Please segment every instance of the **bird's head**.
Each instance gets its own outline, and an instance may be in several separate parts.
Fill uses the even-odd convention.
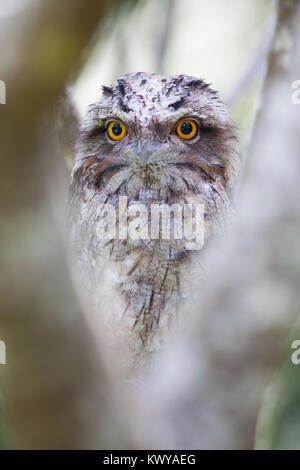
[[[82,127],[77,146],[76,162],[73,174],[93,186],[96,191],[108,186],[111,190],[139,200],[158,191],[163,199],[176,199],[187,193],[200,193],[204,198],[208,190],[207,186],[215,183],[223,187],[230,199],[237,175],[239,159],[236,140],[233,133],[231,120],[225,106],[219,98],[217,93],[201,80],[185,75],[166,77],[155,74],[136,73],[123,76],[109,87],[104,86],[101,99],[90,106]]]

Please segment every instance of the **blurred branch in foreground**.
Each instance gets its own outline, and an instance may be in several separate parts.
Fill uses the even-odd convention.
[[[0,74],[7,86],[7,104],[1,107],[0,114],[2,170],[0,183],[2,214],[1,246],[2,256],[0,289],[1,293],[0,336],[7,346],[7,364],[1,367],[0,385],[4,391],[7,417],[18,448],[45,448],[128,447],[131,439],[129,431],[120,425],[121,415],[104,367],[92,344],[70,281],[65,250],[55,223],[46,191],[41,162],[46,156],[49,167],[55,166],[55,154],[50,131],[42,143],[41,123],[46,113],[62,92],[71,73],[76,73],[82,63],[82,55],[96,31],[99,22],[118,1],[45,0],[29,3],[27,9],[11,23],[2,25],[6,32],[1,38],[2,57]],[[7,53],[8,49],[14,52],[14,61]]]
[[[156,387],[155,399],[160,405],[160,411],[169,425],[171,438],[162,441],[162,447],[215,449],[220,448],[244,449],[253,447],[257,416],[270,372],[276,363],[279,349],[283,340],[300,309],[300,268],[299,245],[300,220],[299,191],[300,160],[299,107],[292,103],[292,82],[297,79],[300,68],[300,5],[299,1],[281,0],[278,4],[278,22],[269,62],[263,97],[254,132],[239,205],[239,221],[224,250],[216,255],[205,289],[195,288],[194,300],[188,303],[185,314],[188,325],[185,338],[179,339],[164,360],[155,379]]]

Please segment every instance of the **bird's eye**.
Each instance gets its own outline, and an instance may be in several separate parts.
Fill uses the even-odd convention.
[[[113,121],[109,123],[107,130],[109,136],[112,140],[117,141],[122,139],[126,134],[126,128],[124,124],[120,121]]]
[[[198,124],[193,120],[181,120],[178,124],[176,128],[176,132],[178,136],[182,139],[186,140],[190,140],[195,137],[198,131]]]

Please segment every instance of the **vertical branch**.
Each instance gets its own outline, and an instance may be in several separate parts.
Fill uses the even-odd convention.
[[[236,194],[239,194],[243,184],[245,178],[246,168],[248,164],[251,143],[254,136],[254,132],[258,115],[261,107],[263,103],[263,94],[266,82],[268,72],[269,68],[268,67],[269,61],[274,45],[274,38],[275,36],[279,18],[278,19],[279,11],[279,0],[273,0],[273,11],[270,18],[269,31],[267,37],[266,43],[261,56],[262,61],[261,68],[261,73],[258,90],[256,98],[256,106],[252,120],[252,125],[247,140],[247,144],[244,153],[241,165],[240,175],[238,189]]]
[[[158,47],[157,52],[157,64],[156,68],[158,73],[164,73],[164,62],[170,36],[172,27],[174,11],[176,6],[176,0],[164,0],[163,4],[164,8],[163,16],[163,20],[161,28],[161,33],[159,39]],[[159,7],[161,10],[161,2],[159,2]]]

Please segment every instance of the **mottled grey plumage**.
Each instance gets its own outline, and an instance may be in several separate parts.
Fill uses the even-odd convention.
[[[197,268],[203,252],[186,251],[180,240],[113,240],[105,242],[97,237],[98,227],[101,222],[99,211],[101,203],[108,202],[117,208],[119,196],[127,196],[129,205],[132,201],[140,201],[148,206],[153,203],[197,202],[205,204],[205,235],[207,244],[217,229],[223,229],[231,210],[231,202],[239,167],[239,154],[229,115],[217,93],[201,80],[185,75],[169,77],[145,73],[124,75],[109,87],[103,87],[103,94],[99,101],[91,105],[82,126],[78,141],[75,165],[73,170],[70,197],[70,210],[72,225],[72,242],[82,270],[86,275],[88,291],[99,311],[113,327],[113,332],[123,337],[137,361],[144,363],[146,356],[159,350],[171,325],[176,318],[182,295],[188,295],[192,277],[197,276]],[[199,124],[200,132],[192,141],[182,141],[175,132],[176,125],[181,118],[195,119]],[[106,134],[107,123],[113,119],[121,120],[127,126],[127,135],[120,141],[112,141]]]

